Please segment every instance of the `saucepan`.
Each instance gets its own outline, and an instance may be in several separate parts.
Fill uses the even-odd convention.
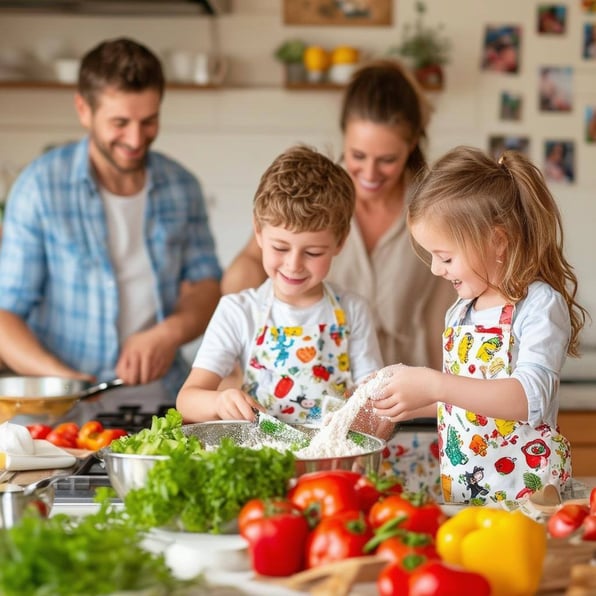
[[[123,380],[118,378],[105,382],[95,384],[85,381],[59,377],[11,376],[0,376],[0,422],[4,422],[18,415],[41,417],[49,421],[56,420],[68,412],[80,401],[96,397],[102,392],[123,385]]]

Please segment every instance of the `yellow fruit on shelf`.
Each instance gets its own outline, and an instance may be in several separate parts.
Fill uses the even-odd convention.
[[[334,48],[331,54],[331,64],[353,64],[359,62],[359,50],[353,47],[349,46],[339,46]]]
[[[330,57],[328,51],[319,46],[310,46],[305,49],[303,57],[303,61],[305,68],[309,71],[326,71],[330,64]]]

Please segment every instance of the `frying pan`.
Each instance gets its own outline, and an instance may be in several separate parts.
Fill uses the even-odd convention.
[[[41,416],[51,419],[56,419],[70,411],[78,401],[89,399],[104,391],[123,385],[123,380],[118,378],[94,385],[87,381],[58,377],[12,376],[0,376],[0,423],[9,420],[18,415]]]

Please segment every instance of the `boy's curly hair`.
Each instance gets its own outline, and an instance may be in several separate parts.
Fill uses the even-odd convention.
[[[332,231],[338,242],[342,243],[348,235],[355,204],[355,190],[351,179],[345,170],[326,156],[307,146],[299,145],[290,148],[277,157],[262,176],[253,201],[253,214],[256,227],[260,230],[263,225],[282,226],[291,231],[296,232],[328,230]]]

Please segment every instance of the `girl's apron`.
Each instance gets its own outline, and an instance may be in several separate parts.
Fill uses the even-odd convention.
[[[488,418],[446,403],[440,403],[438,407],[438,420],[441,484],[444,502],[481,504],[506,500],[516,500],[548,483],[555,484],[561,491],[571,476],[570,444],[556,429],[544,424],[534,427],[525,422]],[[472,302],[462,307],[456,326],[447,328],[444,333],[444,362],[445,372],[462,376],[486,379],[508,378],[511,374],[511,349],[514,340],[511,330],[514,306],[510,304],[503,306],[497,326],[491,327],[463,323]]]
[[[249,363],[244,375],[243,390],[265,407],[268,413],[288,423],[319,424],[323,413],[340,408],[345,402],[342,396],[352,383],[348,347],[349,330],[345,318],[345,314],[332,290],[324,283],[324,294],[329,303],[330,318],[308,326],[269,326],[268,322],[274,296],[272,288],[260,316]]]

